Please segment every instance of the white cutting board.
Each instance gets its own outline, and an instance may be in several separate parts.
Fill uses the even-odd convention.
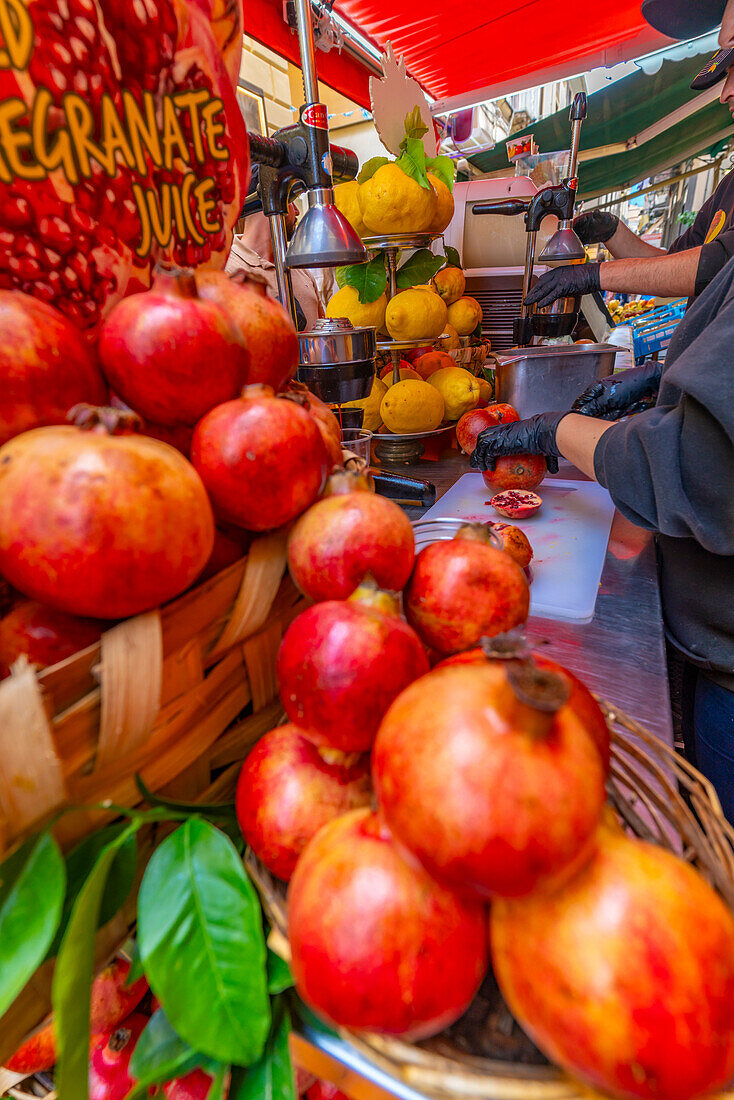
[[[498,515],[488,503],[492,493],[485,485],[480,472],[470,472],[460,478],[423,518],[457,518],[472,522],[492,521],[513,523],[525,532],[533,549],[530,615],[584,623],[592,620],[614,512],[614,505],[606,489],[595,482],[560,480],[545,480],[537,491],[544,501],[534,516],[525,520],[510,520]]]

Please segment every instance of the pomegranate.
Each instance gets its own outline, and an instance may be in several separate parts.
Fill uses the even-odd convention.
[[[0,622],[0,679],[6,677],[14,661],[22,654],[26,655],[30,663],[41,668],[56,664],[99,640],[105,624],[97,621],[70,615],[34,601],[22,600]]]
[[[0,445],[22,432],[36,427],[63,423],[70,408],[81,401],[105,403],[106,387],[93,355],[78,329],[56,309],[23,293],[0,289]]]
[[[205,271],[196,274],[196,284],[201,297],[214,302],[225,311],[241,332],[249,357],[249,382],[270,385],[277,392],[283,390],[294,375],[298,364],[300,350],[296,330],[289,316],[280,304],[234,281],[222,272]]]
[[[332,495],[314,504],[295,524],[288,541],[288,564],[292,578],[301,591],[311,600],[346,599],[369,573],[380,587],[397,591],[402,590],[411,574],[415,557],[413,528],[402,509],[392,501],[369,492],[358,491],[342,495]]]
[[[93,981],[91,991],[90,1025],[93,1034],[114,1029],[136,1008],[148,989],[147,981],[142,977],[128,987],[126,983],[131,964],[125,959],[117,959],[98,974]],[[25,1041],[6,1064],[5,1068],[11,1071],[30,1075],[50,1069],[56,1061],[55,1035],[53,1018]]]
[[[13,123],[23,155],[14,152],[0,201],[0,288],[23,291],[57,308],[79,326],[93,328],[124,293],[148,285],[152,262],[164,256],[180,264],[210,263],[223,267],[247,186],[249,156],[247,138],[232,79],[219,54],[225,45],[229,65],[241,39],[242,5],[230,2],[224,20],[211,3],[180,4],[173,0],[150,3],[36,0],[10,6],[18,48],[0,73],[0,100],[17,100],[27,108]],[[198,98],[197,108],[175,102],[188,94]],[[93,394],[83,393],[77,399],[102,401]]]
[[[192,447],[192,461],[208,491],[218,518],[253,531],[271,530],[291,521],[316,500],[324,484],[327,471],[327,456],[320,432],[312,417],[290,399],[275,397],[271,387],[254,386],[245,388],[241,397],[218,406],[206,415],[196,427]]]
[[[525,455],[500,456],[496,460],[495,470],[486,470],[481,473],[486,486],[494,493],[510,489],[521,490],[534,490],[544,479],[547,472],[546,462],[543,456],[525,454]]]
[[[567,704],[568,686],[558,677],[538,669],[530,660],[515,660],[436,668],[418,683],[409,686],[394,702],[382,721],[373,749],[373,780],[381,810],[394,835],[419,858],[429,872],[454,887],[482,897],[523,895],[544,879],[569,874],[588,854],[604,803],[604,772],[598,751],[575,711]]]
[[[246,382],[249,359],[242,339],[227,315],[219,306],[198,296],[193,273],[180,270],[158,270],[151,291],[129,296],[115,306],[102,327],[98,348],[102,368],[109,383],[126,403],[145,418],[164,426],[193,425],[214,406],[235,396]]]
[[[508,404],[499,403],[471,410],[463,415],[458,421],[456,427],[456,436],[460,447],[465,454],[470,454],[474,451],[479,434],[486,429],[504,423],[520,421],[520,417],[516,410]]]
[[[295,871],[289,890],[289,934],[294,978],[298,992],[319,1014],[337,1025],[420,1039],[439,1032],[463,1014],[478,990],[488,964],[483,906],[463,899],[428,876],[422,868],[399,851],[383,821],[368,809],[360,809],[331,822],[309,843]]]
[[[300,383],[292,382],[288,388],[288,398],[305,408],[316,422],[326,449],[328,458],[328,467],[330,471],[336,467],[340,467],[342,463],[341,428],[338,420],[329,407]]]
[[[213,1080],[212,1076],[200,1069],[196,1069],[186,1075],[163,1085],[163,1096],[168,1100],[207,1100]],[[229,1082],[227,1082],[222,1093],[223,1100],[226,1100],[229,1093]]]
[[[0,448],[0,572],[24,594],[62,611],[95,618],[118,619],[145,611],[178,595],[199,575],[211,552],[214,538],[213,514],[203,486],[193,467],[174,448],[130,432],[131,414],[116,410],[79,406],[73,411],[77,426],[39,428],[19,436]]]
[[[414,360],[412,365],[422,379],[427,380],[438,370],[443,368],[456,367],[457,363],[448,353],[439,350],[435,351],[432,350],[420,356]]]
[[[356,492],[366,492],[375,493],[374,481],[368,469],[363,467],[357,469],[339,468],[331,472],[320,499],[325,499],[332,496],[350,494]]]
[[[93,1036],[90,1053],[89,1068],[89,1100],[124,1100],[135,1083],[129,1072],[129,1064],[137,1042],[148,1021],[148,1017],[140,1013],[134,1013],[115,1028]]]
[[[295,725],[286,725],[272,730],[259,740],[246,759],[239,777],[236,795],[236,809],[239,826],[247,843],[273,874],[286,881],[290,879],[302,850],[319,829],[333,818],[370,803],[371,789],[368,757],[348,757],[336,750],[320,749],[304,737]]]
[[[305,1092],[306,1100],[351,1100],[348,1096],[328,1081],[318,1080]]]
[[[503,551],[509,554],[520,567],[526,570],[533,558],[533,551],[530,543],[523,531],[519,528],[511,524],[493,522],[490,529],[501,538]]]
[[[684,1100],[724,1088],[734,1074],[734,919],[720,898],[691,866],[664,850],[602,826],[594,855],[579,873],[560,890],[496,902],[491,911],[492,954],[498,982],[516,1018],[551,1059],[593,1087],[613,1096],[657,1100]]]
[[[251,542],[251,537],[249,533],[237,528],[216,526],[213,549],[205,566],[197,581],[199,583],[214,576],[246,555]]]
[[[507,490],[493,496],[489,502],[497,513],[508,518],[525,519],[535,514],[542,505],[542,498],[533,492],[514,490]]]
[[[549,658],[534,652],[532,657],[536,666],[543,670],[556,674],[566,681],[569,689],[567,704],[575,713],[598,749],[604,768],[605,775],[609,773],[610,761],[610,734],[604,715],[589,689],[574,673]],[[454,655],[445,659],[434,667],[438,668],[449,667],[454,665],[485,664],[491,657],[481,648],[475,648]]]
[[[425,643],[434,650],[445,655],[474,646],[480,638],[505,632],[527,620],[529,608],[529,588],[523,571],[510,556],[488,544],[488,531],[481,525],[466,525],[453,540],[434,543],[424,548],[417,556],[414,570],[404,594],[406,617]]]
[[[428,659],[418,637],[411,628],[398,617],[396,601],[387,594],[360,588],[346,601],[326,601],[304,611],[288,628],[278,654],[277,670],[281,699],[289,719],[311,740],[317,744],[350,753],[369,751],[381,719],[390,704],[407,685],[429,670]]]

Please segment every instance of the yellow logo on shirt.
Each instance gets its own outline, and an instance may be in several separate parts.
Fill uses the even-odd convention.
[[[724,227],[727,219],[727,213],[720,209],[715,215],[712,221],[704,242],[706,244],[711,243],[718,235]]]

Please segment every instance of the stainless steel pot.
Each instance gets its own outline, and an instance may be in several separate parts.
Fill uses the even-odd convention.
[[[370,392],[375,371],[376,337],[374,328],[356,328],[345,318],[323,318],[316,321],[312,330],[299,334],[300,352],[300,365],[297,372],[297,379],[306,384],[311,391],[327,403],[338,404],[366,398]]]
[[[542,412],[567,410],[588,385],[613,373],[616,355],[621,349],[609,344],[576,344],[570,345],[528,347],[496,355],[495,382],[496,401],[510,403],[523,418]]]

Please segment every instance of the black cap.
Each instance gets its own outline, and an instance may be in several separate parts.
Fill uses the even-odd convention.
[[[726,0],[642,0],[642,14],[646,21],[657,30],[669,37],[684,40],[701,35],[717,27],[721,24],[726,6]]]
[[[690,87],[695,90],[704,90],[709,88],[725,77],[730,67],[734,62],[734,49],[726,48],[716,52],[691,83]]]

